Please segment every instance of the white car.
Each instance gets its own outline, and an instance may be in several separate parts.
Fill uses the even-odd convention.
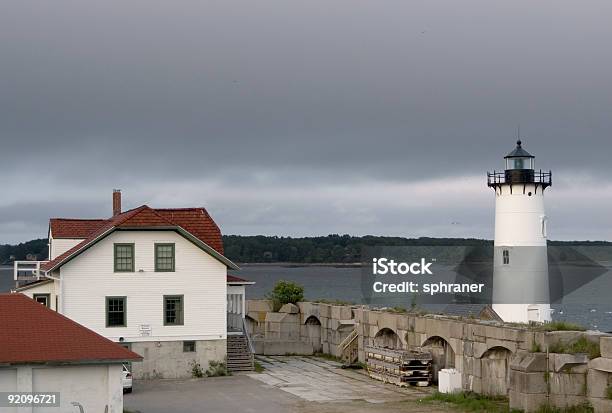
[[[123,363],[122,376],[123,392],[126,393],[131,393],[132,391],[132,374],[129,370],[127,366]]]

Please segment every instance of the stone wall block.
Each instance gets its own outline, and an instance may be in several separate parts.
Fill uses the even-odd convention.
[[[473,355],[473,342],[469,341],[463,341],[463,352],[464,356],[468,357],[472,357]]]
[[[608,399],[604,399],[592,398],[593,399],[589,399],[589,401],[594,409],[594,413],[608,413],[612,412],[612,400]]]
[[[509,388],[517,393],[532,394],[546,394],[548,387],[546,374],[541,372],[529,373],[513,370],[511,370],[509,376]]]
[[[562,354],[550,353],[549,356],[549,369],[555,372],[559,372],[570,369],[580,366],[586,366],[589,360],[587,354]]]
[[[589,397],[600,398],[606,398],[607,396],[608,387],[612,385],[612,374],[602,371],[591,369],[589,369],[587,375],[587,387],[588,391],[587,394]]]
[[[559,395],[586,396],[587,390],[586,374],[551,373],[549,382],[550,386],[550,394]]]
[[[587,398],[582,396],[570,395],[551,394],[549,397],[549,401],[550,405],[563,409],[568,408],[575,406],[579,406],[583,405],[587,402]]]
[[[300,308],[296,305],[291,303],[287,303],[282,306],[279,310],[280,313],[295,314],[301,313],[300,312]]]
[[[548,404],[548,397],[544,394],[525,394],[516,392],[511,390],[509,393],[509,401],[510,409],[514,409],[524,411],[525,413],[529,413],[536,412],[540,407]]]
[[[605,336],[607,337],[601,337],[600,340],[600,348],[601,356],[603,357],[612,359],[612,337]]]

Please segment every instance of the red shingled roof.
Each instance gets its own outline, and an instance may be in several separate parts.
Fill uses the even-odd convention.
[[[220,229],[204,208],[168,209],[153,209],[144,204],[143,206],[124,212],[105,221],[91,232],[83,241],[54,259],[40,266],[43,271],[50,271],[95,241],[102,235],[117,228],[160,227],[166,228],[179,227],[213,249],[223,256],[223,245]]]
[[[207,244],[221,254],[224,254],[221,232],[219,228],[212,218],[204,208],[185,208],[181,209],[155,209],[155,211],[164,217],[175,223]]]
[[[254,283],[254,282],[238,277],[233,275],[227,274],[227,282],[230,283]]]
[[[54,259],[49,261],[40,266],[42,271],[48,271],[88,245],[101,235],[123,222],[127,220],[141,211],[145,208],[149,208],[146,206],[141,206],[141,207],[128,211],[106,220],[104,225],[101,226],[94,231],[83,241]]]
[[[103,219],[76,219],[52,218],[50,221],[50,231],[53,238],[66,238],[85,239],[94,231],[106,223],[107,220]]]
[[[0,294],[0,332],[0,364],[57,363],[81,363],[105,361],[112,362],[137,361],[143,359],[139,355],[117,344],[21,294]]]

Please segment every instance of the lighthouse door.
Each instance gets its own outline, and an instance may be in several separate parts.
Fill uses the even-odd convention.
[[[531,322],[539,322],[541,321],[540,316],[540,310],[538,306],[536,305],[529,305],[527,310],[528,314],[528,321]]]

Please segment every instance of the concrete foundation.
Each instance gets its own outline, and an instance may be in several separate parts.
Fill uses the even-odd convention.
[[[254,340],[253,343],[256,354],[265,355],[311,355],[315,353],[314,349],[311,343],[298,341],[265,340]]]
[[[183,341],[166,341],[136,342],[130,343],[130,349],[143,357],[143,362],[132,363],[132,373],[134,378],[139,379],[168,378],[188,378],[192,377],[192,364],[195,362],[199,363],[203,371],[207,369],[210,361],[225,361],[227,350],[226,340],[216,340],[196,341],[196,352],[183,352]]]

